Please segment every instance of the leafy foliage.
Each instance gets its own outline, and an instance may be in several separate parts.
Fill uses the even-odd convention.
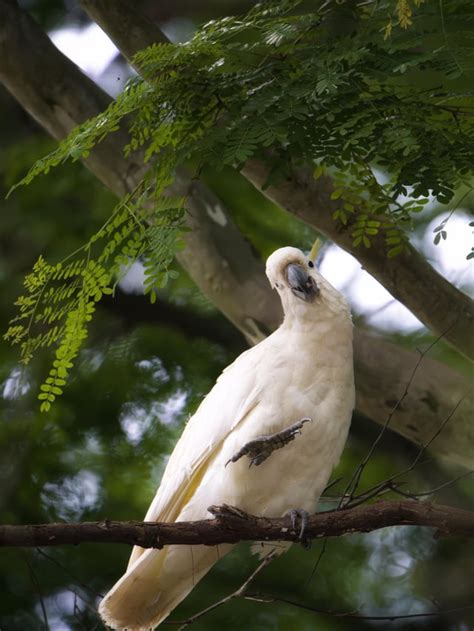
[[[368,247],[380,232],[387,243],[387,256],[395,256],[404,250],[411,215],[422,210],[430,194],[442,203],[449,202],[459,184],[469,185],[474,147],[472,94],[458,88],[472,69],[472,4],[464,0],[454,0],[447,5],[413,0],[323,3],[317,8],[300,0],[261,3],[245,15],[208,22],[186,44],[154,44],[134,57],[142,76],[133,80],[104,113],[80,126],[49,155],[35,164],[20,184],[25,184],[66,160],[85,158],[93,147],[127,120],[131,136],[124,153],[140,151],[151,168],[143,185],[120,203],[111,219],[69,263],[50,266],[40,259],[26,282],[27,296],[19,299],[20,314],[7,333],[7,338],[22,344],[22,359],[27,362],[36,348],[55,343],[57,347],[54,365],[40,395],[46,410],[61,390],[79,346],[87,334],[87,325],[102,294],[111,293],[117,277],[130,262],[144,257],[146,273],[145,289],[154,301],[156,287],[164,283],[184,225],[183,201],[161,201],[162,192],[174,179],[178,165],[192,164],[198,175],[204,166],[240,168],[253,157],[273,162],[272,178],[284,177],[297,163],[314,163],[316,178],[328,172],[334,180],[333,199],[341,200],[333,219],[351,227],[354,246]],[[380,183],[377,168],[389,174],[388,182]],[[32,326],[44,327],[33,336]]]
[[[139,189],[124,199],[104,226],[81,248],[68,259],[54,265],[48,264],[41,255],[24,282],[27,293],[18,298],[19,315],[13,320],[4,337],[14,343],[21,344],[21,361],[27,365],[38,348],[56,345],[55,358],[46,380],[40,387],[41,411],[48,411],[56,398],[62,391],[79,350],[87,336],[89,323],[95,311],[95,305],[105,295],[113,294],[115,285],[134,261],[144,254],[147,279],[144,290],[153,297],[156,285],[163,285],[167,280],[165,271],[181,243],[180,238],[185,202],[184,198],[162,197],[147,218],[152,220],[146,223],[144,213],[138,218],[133,209],[143,190],[143,184]]]

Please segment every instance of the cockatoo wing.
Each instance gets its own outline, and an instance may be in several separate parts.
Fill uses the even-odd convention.
[[[242,355],[224,371],[188,423],[169,460],[157,493],[145,517],[146,521],[177,521],[199,487],[202,479],[226,438],[258,405],[260,389],[256,377],[260,352],[256,346]],[[135,545],[126,572],[105,597],[100,606],[100,612],[104,620],[113,628],[146,631],[163,620],[169,614],[219,558],[219,554],[225,554],[233,546],[219,546],[219,550],[206,546],[197,546],[194,550],[183,546],[168,546],[161,550],[141,548]],[[210,497],[209,505],[214,502]]]
[[[207,465],[230,432],[245,419],[258,404],[261,385],[257,383],[255,375],[261,353],[262,343],[241,355],[223,371],[212,389],[202,402],[196,412],[188,422],[180,439],[176,445],[164,472],[160,486],[145,516],[145,521],[176,521],[183,508],[192,496],[206,471]],[[135,546],[131,555],[128,566],[130,568],[143,552],[143,548]]]

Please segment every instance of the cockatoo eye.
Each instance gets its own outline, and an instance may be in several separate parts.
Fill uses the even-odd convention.
[[[298,264],[289,264],[286,269],[286,275],[289,287],[294,295],[307,302],[312,302],[316,296],[318,296],[320,292],[315,280],[310,276],[303,266]]]

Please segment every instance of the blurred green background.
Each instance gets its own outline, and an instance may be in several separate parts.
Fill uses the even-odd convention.
[[[17,350],[0,343],[0,522],[13,524],[110,519],[141,519],[150,503],[167,458],[183,426],[224,367],[247,346],[241,336],[199,293],[182,269],[179,276],[152,307],[142,295],[132,275],[114,300],[104,300],[66,392],[47,416],[38,414],[37,389],[48,369],[49,355],[41,352],[28,368],[19,367]],[[329,541],[316,573],[311,577],[322,543],[317,541],[308,552],[296,546],[258,576],[254,589],[328,610],[355,611],[371,616],[413,614],[472,605],[474,579],[473,544],[465,539],[435,540],[427,529],[398,527]],[[41,252],[54,263],[82,244],[104,221],[116,201],[80,164],[62,166],[53,176],[39,179],[5,201],[6,191],[32,163],[55,145],[4,90],[0,87],[0,312],[3,331],[14,314],[14,302],[21,289],[22,278]],[[82,545],[78,547],[0,550],[0,631],[29,630],[103,629],[95,610],[99,598],[120,575],[126,563],[130,548],[117,545]],[[195,622],[194,629],[265,630],[400,629],[468,631],[474,623],[473,609],[439,616],[388,621],[365,621],[317,614],[285,604],[265,604],[238,599]],[[205,179],[230,207],[239,226],[263,258],[278,246],[289,244],[309,249],[315,236],[311,230],[268,203],[237,175],[230,171]],[[240,545],[202,581],[172,617],[181,620],[236,589],[257,565],[245,545]],[[225,13],[246,10],[252,2],[173,1],[148,5],[149,13],[179,37],[185,37],[199,22]],[[417,453],[416,446],[388,431],[363,476],[364,489],[409,465]],[[87,20],[74,3],[51,0],[23,1],[47,30],[89,26]],[[335,476],[347,480],[378,434],[378,428],[365,419],[355,417],[346,451]],[[420,491],[436,487],[458,472],[430,459],[408,477],[407,488]],[[473,483],[467,478],[436,493],[437,502],[472,508]],[[423,328],[403,329],[402,323],[384,334],[414,350],[432,339]],[[420,241],[435,216],[445,217],[447,208],[430,207],[416,226]],[[434,354],[464,370],[465,366],[440,342]],[[368,326],[372,316],[354,305],[357,323]],[[113,73],[125,77],[128,71],[120,59],[114,59]],[[464,216],[473,210],[472,197],[463,201]],[[329,492],[335,495],[344,487],[344,480]],[[114,80],[103,76],[104,85],[113,85]],[[329,497],[322,508],[334,506]]]

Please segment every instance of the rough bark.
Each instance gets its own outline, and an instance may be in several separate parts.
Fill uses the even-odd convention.
[[[120,0],[78,0],[80,4],[92,20],[102,28],[130,63],[135,53],[154,43],[165,42],[169,41],[160,28],[135,9],[131,3]]]
[[[180,331],[191,339],[201,338],[221,345],[231,352],[239,353],[247,349],[247,344],[238,330],[218,313],[199,314],[190,307],[174,304],[159,296],[153,305],[147,296],[122,292],[120,288],[116,288],[114,296],[104,296],[100,303],[100,308],[105,310],[117,323],[117,330],[110,330],[111,337],[124,330],[129,331],[146,323],[152,323],[159,326],[171,327]]]
[[[293,529],[289,518],[264,518],[230,510],[226,507],[210,507],[216,519],[188,522],[163,523],[147,522],[119,522],[106,520],[99,522],[42,524],[36,525],[0,525],[0,546],[6,547],[51,546],[86,543],[121,543],[140,546],[144,548],[160,548],[166,545],[213,545],[246,541],[299,541],[299,528]],[[358,532],[368,532],[390,526],[426,526],[434,529],[436,537],[457,536],[474,537],[474,513],[453,507],[413,501],[381,501],[374,504],[338,511],[325,512],[310,516],[305,532],[305,540],[323,537],[337,537]]]
[[[55,139],[62,139],[78,124],[96,115],[108,106],[110,98],[101,90],[72,63],[59,52],[48,37],[31,17],[20,9],[14,1],[0,0],[0,80],[27,112]],[[122,157],[122,150],[118,151],[118,147],[126,143],[126,133],[119,131],[98,146],[87,161],[88,167],[106,186],[122,197],[143,174],[142,160],[128,159],[125,169]]]
[[[419,356],[379,337],[356,328],[354,339],[354,353],[356,392],[356,410],[383,425],[396,405],[396,409],[388,427],[419,445],[427,445],[442,426],[441,431],[429,446],[430,452],[470,469],[474,462],[474,394],[468,381],[460,376],[458,372],[436,361],[423,357],[418,367]]]
[[[192,230],[187,236],[187,246],[178,258],[203,292],[253,344],[281,322],[281,308],[276,294],[270,290],[262,264],[231,220],[221,202],[201,183],[191,182],[183,172],[176,183],[176,193],[189,194],[190,204],[189,222]],[[0,0],[0,80],[27,111],[55,138],[61,138],[76,125],[97,114],[107,106],[110,99],[71,62],[55,48],[47,36],[30,17],[19,9],[13,1]],[[357,388],[357,411],[379,423],[385,423],[390,405],[401,397],[418,356],[356,329],[355,342],[355,357]],[[465,380],[448,367],[425,358],[410,387],[409,395],[392,419],[391,428],[420,444],[426,443],[469,387]],[[116,132],[94,150],[85,164],[104,184],[119,196],[135,187],[144,172],[138,157],[125,159],[122,150],[125,140],[125,132]],[[473,409],[472,398],[465,400],[443,432],[443,437],[432,445],[433,451],[461,464],[472,464],[472,425],[468,413]]]

